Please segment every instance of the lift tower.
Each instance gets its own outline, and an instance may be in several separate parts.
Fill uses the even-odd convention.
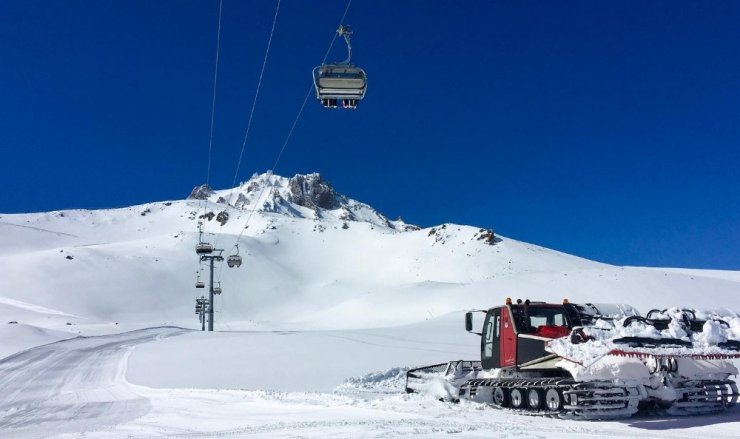
[[[215,249],[209,244],[205,244],[210,247],[208,252],[199,253],[196,247],[196,253],[200,254],[201,261],[208,261],[210,266],[210,271],[209,294],[207,313],[208,315],[208,331],[213,331],[214,323],[214,311],[213,307],[214,297],[214,266],[215,262],[219,262],[225,260],[221,254],[224,250],[222,249]],[[217,291],[220,293],[220,286]]]
[[[210,271],[209,294],[208,300],[201,300],[199,304],[197,298],[196,303],[196,313],[198,313],[198,304],[202,313],[207,306],[208,326],[208,331],[214,331],[214,294],[219,295],[222,291],[220,283],[214,288],[214,263],[224,261],[222,254],[225,249],[217,249],[211,244],[203,241],[202,237],[203,233],[202,228],[202,223],[199,223],[199,241],[196,247],[196,253],[202,262],[209,261]],[[239,254],[239,249],[238,244],[235,244],[236,254],[228,256],[227,265],[231,268],[242,266],[242,258]],[[203,284],[198,276],[196,284],[196,288],[203,288]]]

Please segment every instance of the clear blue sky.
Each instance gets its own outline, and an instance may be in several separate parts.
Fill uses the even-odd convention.
[[[740,2],[656,1],[436,1],[354,0],[346,21],[354,27],[355,59],[369,73],[368,95],[356,112],[324,110],[312,96],[276,174],[320,172],[339,190],[392,216],[425,226],[453,222],[490,227],[507,236],[614,264],[740,269]],[[205,180],[218,1],[144,0],[0,1],[0,144],[2,148],[0,213],[121,206],[182,197]],[[309,86],[311,68],[321,61],[346,3],[342,0],[283,0],[260,99],[239,180],[270,168]],[[231,185],[276,2],[225,0],[211,185],[220,189]],[[336,45],[330,59],[344,59],[344,45]]]

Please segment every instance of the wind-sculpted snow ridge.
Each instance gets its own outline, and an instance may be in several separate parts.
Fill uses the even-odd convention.
[[[718,316],[709,312],[696,312],[695,315],[705,320],[701,331],[691,331],[684,323],[684,311],[676,307],[652,315],[652,319],[660,319],[668,322],[666,329],[659,329],[654,325],[641,321],[626,322],[631,317],[624,317],[613,320],[596,320],[593,326],[586,326],[581,330],[584,337],[583,341],[575,343],[568,337],[559,338],[549,342],[547,349],[563,358],[587,367],[612,354],[625,355],[713,358],[737,358],[740,353],[725,343],[740,341],[740,316]],[[638,339],[645,341],[641,344],[633,342],[624,343],[625,339],[629,340]],[[670,341],[681,341],[682,345],[670,345]]]
[[[277,213],[296,218],[321,219],[333,219],[343,221],[365,222],[377,226],[399,231],[419,230],[418,226],[407,224],[400,219],[392,221],[368,205],[352,199],[338,192],[319,173],[298,174],[290,178],[283,177],[269,173],[255,174],[247,181],[240,184],[237,188],[215,191],[205,185],[194,188],[189,198],[194,199],[207,199],[214,203],[226,205],[241,210],[253,210]]]

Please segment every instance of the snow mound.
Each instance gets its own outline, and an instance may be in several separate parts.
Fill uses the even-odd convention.
[[[406,372],[410,369],[407,367],[397,367],[382,371],[373,372],[360,376],[347,378],[336,390],[343,393],[358,392],[387,393],[397,393],[402,392],[405,386]]]
[[[37,327],[20,323],[16,324],[4,324],[0,323],[0,340],[3,340],[0,344],[0,359],[5,358],[17,353],[34,347],[67,339],[76,337],[76,334],[66,332],[47,329]]]
[[[399,395],[405,393],[406,383],[406,373],[410,371],[408,367],[396,367],[382,371],[377,371],[360,376],[347,378],[334,392],[345,394],[354,394],[358,393],[367,394]],[[422,382],[414,386],[414,392],[442,400],[451,401],[457,399],[458,389],[444,376],[434,373],[428,374]]]

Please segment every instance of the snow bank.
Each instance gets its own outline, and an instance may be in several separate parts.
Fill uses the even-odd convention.
[[[410,369],[407,367],[396,367],[383,371],[372,372],[361,376],[347,378],[336,390],[340,392],[362,392],[385,393],[399,393],[404,391],[406,376],[406,372]]]
[[[40,328],[24,324],[4,324],[4,322],[0,324],[0,359],[2,359],[16,353],[37,346],[75,337],[77,335],[72,333]]]

